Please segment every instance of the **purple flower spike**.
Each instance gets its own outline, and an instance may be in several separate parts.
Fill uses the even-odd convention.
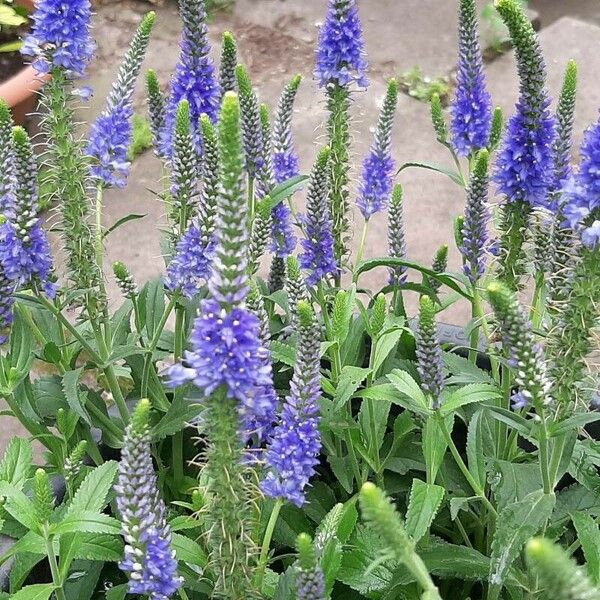
[[[273,240],[271,249],[278,258],[285,258],[292,254],[296,246],[297,239],[293,231],[291,219],[291,210],[285,203],[281,202],[272,210],[272,224],[271,233]]]
[[[321,447],[321,440],[319,430],[320,368],[320,329],[310,305],[305,301],[300,301],[297,306],[299,347],[289,394],[282,410],[279,422],[275,428],[266,454],[267,474],[261,486],[265,494],[273,498],[282,498],[300,507],[305,503],[305,489],[310,479],[314,475]]]
[[[598,247],[600,240],[600,121],[586,131],[580,152],[581,158],[579,172],[567,182],[564,191],[564,212],[567,223],[570,228],[581,233],[582,244],[590,248]]]
[[[91,131],[87,154],[96,160],[90,169],[92,176],[105,185],[121,188],[126,185],[130,164],[127,157],[132,133],[131,119],[133,115],[133,110],[130,102],[124,102],[108,108],[102,113],[94,123]]]
[[[292,132],[292,118],[294,103],[296,97],[297,91],[302,79],[300,75],[296,75],[291,81],[284,90],[278,102],[277,115],[273,128],[273,165],[275,180],[278,184],[282,183],[293,177],[299,175],[299,159],[294,147]]]
[[[324,88],[333,85],[345,87],[355,84],[361,88],[366,88],[368,84],[366,75],[367,67],[365,56],[363,35],[356,0],[329,0],[328,12],[320,34],[315,73],[319,86]]]
[[[124,558],[119,565],[120,569],[128,574],[129,580],[128,591],[132,594],[146,595],[152,600],[166,600],[175,594],[184,581],[177,575],[177,561],[171,545],[171,531],[166,518],[166,508],[158,490],[158,481],[153,465],[150,444],[149,413],[151,403],[145,398],[138,405],[127,428],[119,466],[117,483],[114,487],[117,497],[117,506],[121,518],[123,535],[125,542]]]
[[[201,229],[197,223],[193,222],[178,243],[175,256],[168,266],[165,281],[166,286],[172,291],[180,289],[186,297],[191,298],[198,294],[201,288],[206,282],[210,274],[210,267],[215,248],[215,243],[214,239],[205,245]]]
[[[166,157],[170,157],[176,113],[181,100],[185,99],[189,102],[191,122],[195,131],[200,136],[197,128],[202,114],[207,114],[214,124],[217,120],[221,97],[220,89],[214,65],[210,57],[210,49],[206,19],[205,0],[179,0],[180,12],[183,24],[180,58],[171,85],[171,90],[165,118],[165,125],[161,137],[161,153]]]
[[[514,116],[509,121],[504,143],[497,160],[495,179],[500,192],[506,196],[509,202],[523,201],[533,206],[549,207],[549,192],[554,182],[554,160],[553,145],[555,137],[555,121],[549,110],[550,100],[545,87],[546,81],[546,66],[538,39],[527,16],[514,0],[497,0],[497,8],[509,28],[516,52],[520,82],[520,95]]]
[[[33,66],[39,73],[47,73],[54,68],[61,68],[67,71],[70,75],[80,77],[84,76],[87,64],[91,59],[96,46],[90,36],[91,14],[91,4],[89,0],[40,0],[36,5],[36,9],[33,15],[33,25],[31,33],[25,38],[21,51],[23,55],[33,58]]]
[[[461,0],[459,19],[459,58],[457,74],[457,88],[452,110],[452,141],[457,153],[462,156],[470,156],[473,152],[485,148],[488,144],[490,137],[492,118],[492,109],[491,96],[487,90],[483,65],[483,59],[479,41],[478,27],[476,13],[477,8],[475,0]]]

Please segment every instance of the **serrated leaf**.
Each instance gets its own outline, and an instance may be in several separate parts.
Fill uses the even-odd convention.
[[[77,511],[69,514],[60,522],[51,526],[50,530],[52,534],[57,535],[68,533],[89,533],[118,535],[121,531],[121,526],[119,521],[108,515],[91,511]]]
[[[341,542],[336,538],[330,539],[321,553],[320,560],[320,565],[323,571],[325,577],[326,587],[326,596],[329,596],[335,583],[341,564],[343,554]]]
[[[396,347],[405,330],[403,329],[396,329],[386,332],[380,336],[375,345],[375,352],[373,360],[373,371],[376,376],[385,361]]]
[[[397,565],[394,561],[378,562],[375,567],[374,563],[379,559],[383,543],[373,530],[362,525],[358,525],[353,536],[349,539],[348,549],[344,554],[338,576],[338,580],[364,596],[369,598],[372,593],[380,592],[387,588],[393,580]]]
[[[11,600],[48,600],[55,589],[55,584],[36,584],[25,587],[11,596]]]
[[[83,421],[89,425],[91,424],[91,419],[85,407],[85,402],[87,398],[87,393],[80,390],[79,387],[79,380],[83,371],[83,367],[78,368],[78,369],[66,372],[63,376],[62,381],[62,389],[69,405],[70,409],[80,417]]]
[[[106,591],[105,598],[107,600],[124,600],[127,594],[128,590],[128,584],[120,584],[122,585],[114,586]]]
[[[74,555],[75,559],[80,559],[93,560],[105,562],[117,562],[122,559],[123,551],[123,543],[121,538],[113,535],[90,533],[85,533],[76,535]]]
[[[11,516],[30,530],[37,531],[40,525],[34,505],[28,497],[19,489],[5,481],[0,481],[0,498],[5,497],[4,507]]]
[[[269,348],[272,356],[275,361],[281,362],[291,367],[295,366],[296,358],[296,351],[295,347],[289,344],[281,342],[277,340],[272,340]]]
[[[438,472],[443,462],[447,447],[447,442],[437,418],[429,418],[426,422],[423,431],[422,449],[427,470],[431,481],[435,481]],[[454,422],[453,414],[445,418],[446,427],[451,434]]]
[[[450,516],[453,521],[457,518],[458,514],[462,510],[467,510],[470,501],[477,501],[481,499],[477,496],[473,496],[471,497],[454,497],[450,499]]]
[[[557,423],[552,423],[549,428],[549,433],[551,437],[558,437],[569,432],[570,431],[578,429],[586,425],[600,420],[600,412],[587,412],[576,414],[569,418]]]
[[[407,533],[417,542],[427,533],[439,509],[445,494],[444,488],[434,484],[430,484],[414,478],[411,490],[408,508],[405,518],[405,525]]]
[[[479,410],[473,416],[470,421],[467,434],[467,444],[466,448],[469,471],[482,490],[486,482],[486,471],[484,447],[483,434],[483,429],[484,425],[482,421],[485,414],[484,410]]]
[[[520,464],[499,460],[491,460],[489,464],[489,482],[495,498],[498,511],[502,511],[507,505],[520,501],[533,492],[540,489],[542,485],[539,465],[531,463],[527,464]]]
[[[532,423],[520,415],[502,407],[493,406],[489,406],[490,415],[495,419],[505,423],[522,435],[526,439],[532,439]]]
[[[459,355],[454,352],[443,352],[443,359],[446,366],[453,376],[454,383],[468,384],[471,383],[488,383],[493,384],[495,379],[486,371],[478,367],[466,358]]]
[[[499,397],[501,393],[497,387],[487,384],[478,384],[469,384],[454,391],[447,396],[443,397],[440,413],[444,415],[448,415],[456,411],[461,407],[466,405],[495,399]]]
[[[95,512],[99,512],[106,506],[108,494],[111,489],[117,473],[117,463],[113,461],[108,461],[90,471],[79,487],[72,500],[68,506],[66,515],[81,513],[85,511]]]
[[[584,555],[587,564],[586,569],[591,580],[597,585],[600,581],[600,529],[594,518],[585,513],[577,512],[572,515],[573,523],[575,527]]]
[[[425,396],[419,385],[408,372],[397,369],[387,375],[387,378],[400,394],[412,401],[404,408],[408,408],[426,416],[432,414]]]
[[[355,393],[371,371],[371,369],[352,366],[344,366],[341,372],[333,400],[334,402],[334,410],[338,411],[345,406]]]
[[[197,542],[185,536],[173,532],[172,537],[172,547],[176,554],[177,560],[204,568],[207,564],[208,560],[206,554],[201,546]]]
[[[490,583],[493,589],[500,590],[504,584],[507,576],[512,565],[527,541],[538,533],[552,513],[556,500],[554,494],[545,494],[541,489],[528,495],[520,501],[505,507],[500,513],[496,522],[496,531],[493,538],[489,577]]]
[[[180,431],[197,417],[203,409],[202,405],[188,400],[176,395],[175,399],[164,416],[161,419],[151,430],[151,436],[153,440],[159,441],[170,435],[172,435]]]
[[[11,439],[0,464],[0,480],[8,482],[16,488],[22,490],[26,480],[28,479],[32,468],[33,460],[31,443],[27,439],[16,437]]]

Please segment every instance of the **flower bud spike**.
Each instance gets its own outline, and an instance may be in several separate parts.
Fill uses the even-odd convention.
[[[219,82],[222,95],[229,91],[236,91],[237,84],[235,70],[238,63],[237,56],[237,44],[234,35],[226,30],[223,35],[219,77]]]
[[[421,296],[418,328],[416,338],[417,369],[421,379],[421,387],[424,393],[430,396],[432,400],[432,407],[437,410],[441,405],[441,394],[444,387],[444,377],[442,353],[438,335],[435,305],[429,296]]]
[[[319,350],[320,346],[320,328],[309,302],[302,300],[297,303],[298,351],[289,394],[281,411],[280,419],[272,434],[266,454],[267,472],[261,486],[266,495],[273,498],[281,498],[300,506],[306,502],[305,489],[315,471],[321,447],[321,440],[319,430],[319,402],[321,395]]]
[[[296,546],[298,554],[298,558],[296,566],[296,598],[299,600],[325,600],[325,580],[323,572],[318,562],[312,540],[308,534],[300,534],[296,541]]]
[[[160,155],[160,135],[165,126],[166,100],[165,94],[162,92],[155,70],[149,69],[146,75],[146,83],[148,110],[150,126],[152,131],[154,150],[156,154]]]
[[[389,83],[376,130],[375,138],[368,155],[363,163],[363,169],[357,205],[365,220],[370,219],[372,215],[384,209],[387,205],[392,192],[393,178],[395,167],[395,162],[391,156],[392,132],[398,97],[398,82],[392,78]]]
[[[547,367],[543,349],[535,337],[531,323],[526,315],[524,310],[519,304],[514,293],[501,282],[493,282],[487,288],[488,298],[500,325],[502,336],[503,345],[509,355],[510,365],[515,371],[515,382],[519,389],[518,393],[513,397],[513,407],[521,408],[531,405],[541,414],[544,407],[553,403],[551,395],[551,383],[547,375]]]
[[[490,136],[490,139],[488,148],[490,152],[495,152],[501,142],[504,131],[504,116],[501,107],[496,107],[493,114]]]
[[[113,272],[119,288],[123,296],[130,299],[134,298],[138,293],[138,288],[131,274],[126,266],[121,262],[118,261],[113,264]]]
[[[260,111],[258,99],[246,68],[242,65],[237,65],[236,70],[236,75],[239,92],[239,96],[245,157],[245,167],[250,178],[256,178],[259,171],[262,165],[264,148],[263,131],[260,116]]]
[[[439,94],[433,94],[430,103],[432,124],[438,141],[445,146],[448,142],[448,138],[449,134]]]
[[[277,110],[275,121],[273,127],[273,163],[275,179],[277,183],[282,183],[295,176],[299,175],[299,159],[294,146],[291,126],[295,99],[302,79],[302,75],[296,75],[284,89],[279,100]]]
[[[399,185],[395,185],[388,210],[388,236],[389,254],[391,258],[395,258],[406,259],[406,246],[403,213],[403,188]],[[398,285],[406,281],[406,276],[407,268],[403,266],[390,269],[390,274],[389,281],[390,285]]]
[[[330,150],[326,147],[319,153],[310,177],[307,196],[307,213],[305,217],[306,238],[301,241],[303,251],[299,258],[300,266],[308,272],[307,283],[310,287],[316,285],[327,277],[338,274],[338,266],[334,252],[334,241],[332,233],[332,226],[327,199],[329,190],[329,168]]]

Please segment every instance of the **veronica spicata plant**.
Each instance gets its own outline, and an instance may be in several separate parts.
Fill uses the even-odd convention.
[[[576,65],[569,62],[555,113],[551,113],[541,46],[518,0],[496,0],[498,13],[507,24],[515,49],[522,94],[506,129],[487,89],[474,1],[460,1],[457,91],[448,116],[438,96],[431,99],[432,139],[448,152],[449,166],[415,160],[396,166],[397,146],[391,134],[401,91],[390,78],[375,133],[362,164],[352,164],[351,111],[365,100],[367,65],[358,0],[329,0],[320,34],[314,75],[327,100],[327,144],[311,156],[302,156],[294,135],[303,126],[299,75],[286,77],[276,107],[266,105],[232,33],[223,35],[218,71],[212,62],[204,0],[181,0],[182,40],[177,68],[165,92],[154,70],[146,71],[145,88],[157,170],[156,197],[164,206],[166,227],[160,232],[165,272],[145,282],[123,255],[106,270],[106,249],[116,228],[141,225],[137,214],[111,223],[103,202],[136,175],[127,164],[139,77],[157,15],[148,13],[134,33],[100,115],[90,127],[76,123],[75,110],[88,94],[81,84],[94,51],[89,3],[40,0],[23,50],[44,78],[41,157],[25,130],[14,126],[8,106],[0,102],[0,393],[6,404],[2,419],[16,418],[28,435],[12,439],[0,464],[0,533],[13,539],[0,556],[2,568],[15,558],[5,592],[18,600],[124,599],[127,595],[154,599],[315,600],[358,598],[449,599],[597,598],[599,582],[598,376],[588,365],[597,349],[598,297],[600,290],[600,124],[586,130],[577,165],[570,162],[578,80]],[[454,224],[455,250],[445,243],[425,266],[411,259],[412,224],[402,209],[414,201],[404,171],[420,166],[449,177],[466,204]],[[366,256],[368,229],[351,257],[350,198],[367,223],[387,211],[388,239],[381,256]],[[472,317],[467,326],[448,329],[446,309],[462,305]],[[46,223],[59,233],[63,259],[53,258]],[[492,239],[496,187],[501,205],[500,240]],[[384,287],[368,287],[365,275],[379,270]],[[120,297],[108,297],[106,278],[114,277]],[[40,214],[41,200],[53,200],[53,214]],[[359,174],[354,191],[349,173]],[[463,262],[455,273],[453,255]]]

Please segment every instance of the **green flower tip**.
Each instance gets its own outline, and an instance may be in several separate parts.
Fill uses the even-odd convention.
[[[499,281],[496,281],[489,284],[486,289],[489,301],[497,312],[506,312],[506,311],[514,301],[514,295],[506,285]]]
[[[145,16],[140,25],[140,29],[145,33],[149,33],[153,26],[155,22],[156,17],[156,13],[153,11],[149,11]]]
[[[17,145],[29,145],[30,142],[29,137],[26,131],[23,127],[19,126],[15,126],[13,129],[13,142]]]
[[[384,499],[383,492],[377,488],[377,486],[371,482],[366,482],[362,487],[360,491],[360,496],[359,496],[361,504],[364,510],[365,506],[369,506],[373,507],[381,503]]]
[[[298,280],[300,277],[300,272],[299,263],[297,257],[291,255],[287,257],[287,275],[290,280]]]
[[[113,272],[118,279],[123,279],[129,276],[129,272],[126,266],[121,261],[117,261],[112,264]]]
[[[223,44],[229,49],[235,50],[237,46],[236,40],[235,37],[232,32],[226,30],[223,34]]]
[[[189,101],[186,99],[182,99],[179,103],[177,110],[176,119],[176,129],[181,133],[185,133],[189,132],[191,126],[190,109]]]
[[[309,302],[304,300],[300,300],[297,304],[296,311],[297,311],[298,321],[302,327],[307,328],[311,327],[314,321],[314,312]]]
[[[431,297],[427,295],[423,295],[420,299],[420,320],[422,321],[426,320],[429,321],[433,321],[436,313],[435,309],[435,305]]]
[[[327,147],[322,148],[318,155],[317,162],[317,168],[324,169],[327,165],[329,161],[331,153],[329,146],[325,146]]]
[[[292,79],[289,85],[292,90],[297,90],[302,82],[303,78],[301,74],[296,74]]]
[[[237,93],[233,91],[229,91],[225,93],[223,98],[222,109],[222,113],[225,114],[227,113],[230,114],[235,111],[239,113],[239,101]]]
[[[316,561],[316,555],[310,535],[303,533],[297,537],[296,543],[296,547],[298,554],[298,561],[301,568],[306,571],[310,571],[315,567]]]
[[[200,124],[203,138],[215,139],[216,135],[215,127],[210,117],[204,112],[200,117]]]
[[[449,249],[448,245],[442,245],[438,250],[435,256],[436,262],[438,262],[442,263],[447,261]]]
[[[244,65],[238,64],[235,69],[236,77],[240,91],[240,95],[250,95],[252,92],[252,84],[247,70]]]
[[[401,185],[400,184],[396,184],[393,189],[391,201],[393,205],[398,205],[402,203],[403,195],[403,189]]]
[[[160,94],[160,86],[156,72],[152,69],[148,69],[146,76],[146,84],[148,91],[154,94]]]
[[[270,125],[270,121],[269,108],[267,104],[263,103],[260,106],[260,119],[263,126],[263,127],[267,127]]]
[[[577,85],[578,69],[578,63],[572,59],[568,61],[565,77],[565,88],[573,92],[575,91]]]
[[[148,429],[151,406],[150,399],[144,398],[139,401],[132,415],[131,420],[132,430],[137,434],[143,434]]]
[[[489,166],[489,151],[486,149],[482,149],[477,156],[475,165],[474,169],[474,173],[479,179],[484,178],[487,174]]]
[[[0,98],[0,123],[7,123],[12,121],[12,116],[9,104],[5,100]]]
[[[7,217],[4,215],[0,214],[0,224],[3,224],[7,222]]]
[[[399,90],[399,86],[398,82],[395,78],[391,78],[388,82],[387,94],[390,96],[397,97]]]

